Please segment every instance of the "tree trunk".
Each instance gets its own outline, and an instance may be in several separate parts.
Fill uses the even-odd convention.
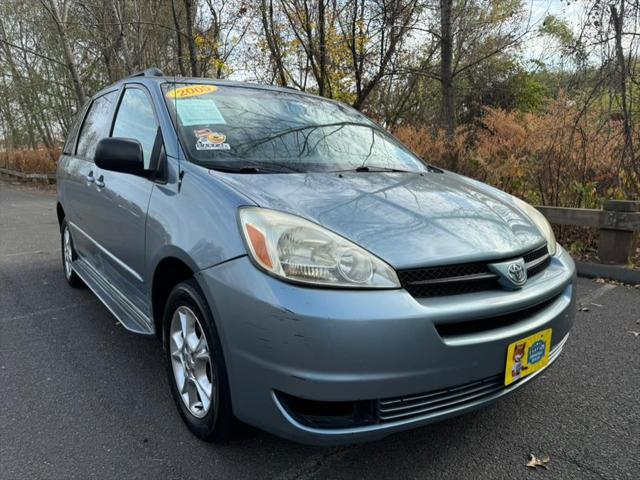
[[[185,71],[183,55],[182,33],[179,22],[177,12],[175,6],[175,0],[171,0],[172,18],[173,16],[174,27],[176,31],[177,52],[178,58],[178,65],[179,71],[181,76],[186,76],[186,71]]]
[[[8,95],[0,96],[0,110],[3,115],[3,127],[5,155],[4,167],[8,169],[8,164],[10,152],[13,148],[14,142],[17,136],[17,132],[15,126],[12,113],[13,110],[9,102]],[[1,78],[3,91],[8,91],[4,75]]]
[[[318,0],[318,42],[319,70],[318,87],[320,96],[325,96],[325,92],[327,89],[327,79],[326,56],[325,8],[325,0]]]
[[[359,15],[358,17],[359,8],[358,1],[353,1],[353,13],[350,20],[351,34],[351,41],[349,46],[353,68],[354,76],[354,81],[356,89],[356,103],[360,97],[361,99],[362,83],[362,52],[360,39],[362,35],[362,22],[359,22]],[[362,0],[363,4],[364,9],[364,0]],[[357,108],[354,104],[354,108]]]
[[[454,136],[456,126],[455,109],[455,96],[453,81],[453,50],[452,25],[452,8],[453,0],[440,0],[441,20],[441,97],[441,126],[445,129],[448,141],[451,141]],[[449,148],[448,161],[448,165],[453,171],[457,166],[457,160]]]
[[[66,22],[66,11],[61,18],[61,16],[55,3],[54,0],[48,0],[47,9],[52,17],[58,31],[63,50],[65,60],[69,73],[71,77],[77,102],[78,109],[85,103],[87,98],[83,87],[71,49],[70,44],[66,30],[66,26],[63,22],[63,18]]]
[[[191,73],[192,77],[198,77],[199,73],[195,40],[193,30],[193,26],[195,19],[194,0],[184,0],[186,16],[186,30],[190,61]]]
[[[32,100],[33,90],[30,85],[31,79],[29,75],[23,76],[19,71],[14,60],[15,58],[12,53],[4,43],[0,43],[8,66],[14,81],[20,84],[24,81],[28,82],[22,88],[16,89],[17,95],[13,96],[17,101],[25,123],[27,128],[27,132],[28,142],[32,149],[37,148],[37,141],[34,134],[37,129],[42,136],[42,131],[39,124],[33,119],[34,113],[36,109],[32,107]],[[2,23],[0,20],[0,39],[6,38],[6,34]]]
[[[453,77],[453,43],[451,25],[452,6],[453,0],[440,0],[441,16],[441,90],[442,97],[441,112],[441,125],[446,130],[448,138],[453,138],[455,127],[455,111],[454,100]]]
[[[618,88],[620,96],[622,110],[623,122],[624,144],[621,159],[623,166],[629,158],[629,168],[633,170],[638,177],[640,177],[640,169],[634,159],[635,155],[633,141],[633,135],[630,117],[630,113],[629,102],[627,96],[627,64],[625,58],[623,47],[622,37],[624,13],[624,0],[620,1],[620,13],[614,4],[610,4],[611,17],[615,33],[615,45],[618,74]],[[639,192],[640,188],[635,182],[631,182],[635,195]]]
[[[131,57],[131,51],[129,48],[128,41],[125,34],[123,22],[122,17],[118,4],[118,0],[112,0],[111,5],[112,13],[117,24],[119,40],[119,44],[121,45],[125,65],[126,75],[132,74],[135,69],[134,63]]]
[[[261,0],[261,17],[267,43],[273,64],[275,76],[277,77],[278,85],[283,86],[287,86],[287,77],[285,68],[283,64],[282,54],[280,50],[279,35],[274,29],[274,18],[273,1],[269,0],[269,5],[267,6],[266,0]]]

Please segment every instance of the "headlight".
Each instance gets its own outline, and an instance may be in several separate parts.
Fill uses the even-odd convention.
[[[393,268],[367,251],[342,237],[314,223],[293,215],[256,207],[244,207],[239,210],[241,229],[251,257],[256,264],[269,273],[286,280],[299,283],[327,286],[354,288],[400,288],[399,280]]]
[[[516,197],[512,197],[515,201],[517,206],[531,219],[538,228],[543,236],[546,238],[548,251],[550,255],[555,255],[557,250],[557,245],[554,233],[550,224],[543,214],[541,213],[534,207]]]

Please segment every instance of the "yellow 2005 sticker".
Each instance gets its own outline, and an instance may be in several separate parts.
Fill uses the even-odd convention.
[[[219,89],[213,85],[188,85],[190,86],[181,87],[173,89],[167,92],[166,95],[167,98],[176,99],[194,97],[203,95],[214,92]]]

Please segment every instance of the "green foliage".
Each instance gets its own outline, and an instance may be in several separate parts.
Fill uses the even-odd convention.
[[[510,88],[513,93],[513,108],[520,111],[530,113],[540,113],[544,109],[545,105],[549,98],[550,91],[544,83],[537,79],[535,75],[529,72],[521,71],[511,77]]]
[[[557,40],[563,47],[568,48],[575,42],[573,33],[567,22],[553,15],[548,15],[544,20],[542,25],[539,29],[541,33],[549,36]]]
[[[573,255],[583,252],[585,250],[585,246],[584,242],[580,240],[576,240],[576,241],[570,243],[568,247],[570,253]]]

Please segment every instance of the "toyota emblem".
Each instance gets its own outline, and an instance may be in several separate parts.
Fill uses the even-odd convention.
[[[508,274],[512,282],[516,285],[520,286],[524,284],[527,279],[526,271],[521,263],[513,263],[508,266]]]

